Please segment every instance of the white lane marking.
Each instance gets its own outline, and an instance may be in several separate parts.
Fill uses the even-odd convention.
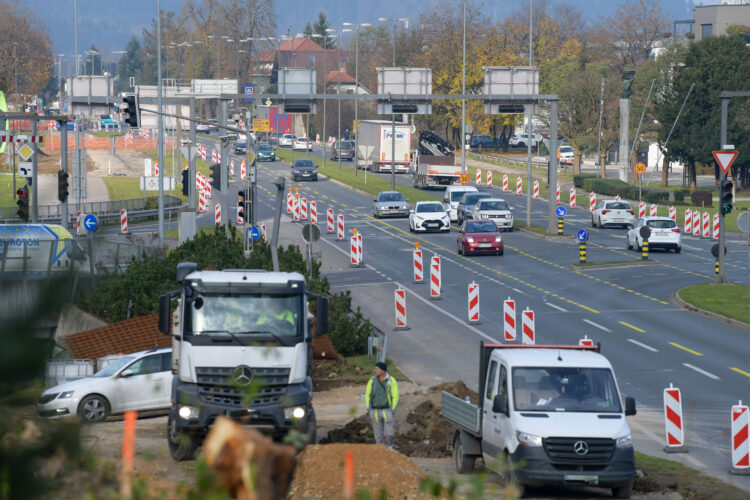
[[[532,296],[527,293],[514,287],[514,288],[511,289],[518,293],[523,295],[528,296]]]
[[[597,323],[587,319],[583,319],[582,321],[603,331],[611,333],[611,330]]]
[[[628,341],[645,349],[649,350],[653,352],[658,352],[658,349],[652,347],[642,343],[633,339],[627,339]]]
[[[711,373],[694,366],[688,363],[682,363],[683,365],[684,366],[704,375],[715,380],[720,380],[720,377],[717,376]]]
[[[568,312],[568,310],[549,302],[545,302],[547,305],[562,312]]]

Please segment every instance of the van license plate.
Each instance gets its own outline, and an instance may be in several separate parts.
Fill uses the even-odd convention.
[[[566,474],[564,477],[565,481],[584,482],[588,484],[592,484],[593,485],[598,484],[598,475],[584,475],[570,474]]]

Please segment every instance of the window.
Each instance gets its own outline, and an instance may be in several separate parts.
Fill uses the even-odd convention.
[[[487,383],[486,394],[486,398],[491,400],[495,394],[495,384],[497,377],[497,362],[492,360],[488,374]]]
[[[505,366],[501,366],[499,381],[499,394],[506,398],[507,398],[508,389],[507,374],[507,370]]]
[[[712,36],[713,25],[711,24],[702,24],[701,27],[701,38]]]
[[[513,399],[516,409],[520,411],[570,412],[620,413],[621,409],[619,397],[611,370],[604,368],[544,367],[519,367],[513,369]]]
[[[154,354],[142,358],[130,365],[127,369],[131,370],[133,375],[143,375],[156,373],[162,371],[161,366],[161,354]]]
[[[676,223],[670,219],[671,220],[651,220],[647,222],[648,227],[658,229],[670,229],[676,227]]]
[[[171,371],[171,352],[165,352],[160,355],[161,357],[161,371]]]
[[[478,206],[479,210],[494,210],[498,211],[503,210],[509,210],[508,204],[504,201],[481,201]]]
[[[441,204],[437,203],[426,203],[417,205],[417,213],[432,213],[445,212],[444,208]]]
[[[494,221],[476,221],[472,220],[466,222],[466,228],[465,232],[470,233],[492,233],[497,232],[497,227]]]

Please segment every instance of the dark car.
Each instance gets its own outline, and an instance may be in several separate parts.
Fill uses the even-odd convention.
[[[335,141],[331,149],[331,160],[336,160],[340,157],[342,159],[352,160],[354,157],[354,141],[341,141],[341,145],[339,149],[338,141]]]
[[[243,156],[247,154],[247,142],[236,142],[234,148],[234,154],[237,156]]]
[[[299,158],[294,160],[291,168],[292,170],[292,176],[294,181],[308,180],[317,181],[318,179],[318,175],[317,168],[311,159],[307,158]]]
[[[266,143],[260,143],[257,148],[257,157],[258,161],[275,161],[276,159],[275,155],[275,151],[271,145]]]
[[[472,215],[475,205],[480,199],[487,198],[491,198],[492,194],[484,192],[466,192],[463,196],[457,207],[457,220],[460,225],[465,220],[472,219],[473,215]]]
[[[493,221],[487,220],[467,220],[462,224],[457,237],[457,252],[461,255],[466,255],[478,253],[493,253],[499,255],[503,255],[504,249],[501,235]]]
[[[471,139],[470,146],[472,148],[495,148],[495,139],[488,135],[473,135]]]

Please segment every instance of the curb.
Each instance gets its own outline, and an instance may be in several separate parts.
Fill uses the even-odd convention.
[[[635,266],[649,266],[662,265],[659,261],[652,260],[646,261],[637,261],[617,263],[601,264],[595,264],[584,266],[571,265],[569,269],[579,272],[587,270],[609,269],[622,268],[627,268]]]
[[[709,311],[697,307],[684,301],[679,295],[679,289],[669,299],[677,306],[697,314],[699,314],[712,319],[718,320],[723,322],[750,332],[750,324]]]

